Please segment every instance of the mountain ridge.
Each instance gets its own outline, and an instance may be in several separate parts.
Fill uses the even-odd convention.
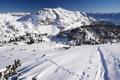
[[[55,8],[53,9],[49,8],[45,8],[35,13],[25,14],[24,14],[21,16],[14,16],[14,15],[9,13],[5,14],[0,14],[1,17],[0,18],[1,19],[0,24],[0,29],[1,27],[0,34],[0,38],[1,38],[0,42],[3,43],[9,42],[11,39],[14,40],[15,40],[15,37],[25,36],[30,33],[31,34],[38,34],[36,35],[43,34],[54,35],[58,34],[61,30],[66,30],[82,26],[83,25],[89,25],[93,22],[96,21],[92,18],[91,18],[84,14],[78,11],[75,11],[77,12],[67,10],[60,8]]]

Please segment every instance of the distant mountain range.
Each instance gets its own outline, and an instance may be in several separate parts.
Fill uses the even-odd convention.
[[[113,23],[117,25],[120,25],[120,13],[87,13],[87,15],[92,17],[96,19],[96,20],[103,21],[108,21]]]

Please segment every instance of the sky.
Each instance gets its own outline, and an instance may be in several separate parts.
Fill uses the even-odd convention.
[[[0,0],[0,12],[4,13],[5,12],[34,12],[39,10],[43,8],[55,8],[60,7],[71,10],[76,10],[86,12],[91,12],[106,13],[116,12],[120,12],[120,0]]]

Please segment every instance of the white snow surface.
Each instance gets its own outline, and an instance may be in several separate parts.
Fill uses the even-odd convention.
[[[30,80],[34,77],[36,76],[37,80],[120,80],[120,45],[119,43],[111,44],[98,45],[92,46],[94,45],[85,46],[73,47],[67,50],[62,47],[65,46],[65,45],[53,43],[48,43],[44,42],[42,43],[29,45],[23,44],[15,45],[11,44],[2,46],[0,48],[0,71],[3,71],[6,65],[12,64],[15,59],[20,59],[22,62],[22,66],[17,69],[18,72],[22,74],[17,78],[20,80]],[[14,76],[9,79],[11,80]]]

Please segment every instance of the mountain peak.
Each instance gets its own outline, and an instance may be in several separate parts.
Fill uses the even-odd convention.
[[[20,19],[18,20],[24,22],[30,21],[34,26],[35,26],[40,29],[37,29],[41,32],[44,32],[42,31],[41,30],[46,27],[47,28],[46,26],[50,26],[48,27],[52,29],[52,31],[50,31],[50,33],[48,33],[48,31],[45,33],[51,34],[51,33],[53,34],[59,33],[54,30],[57,29],[57,31],[62,30],[67,30],[73,28],[79,27],[83,25],[88,25],[92,23],[92,21],[93,21],[95,20],[89,17],[85,14],[81,12],[77,11],[74,11],[66,10],[62,8],[58,7],[59,8],[44,8],[39,11],[36,13],[31,14],[23,17]],[[54,29],[53,28],[54,25]],[[53,27],[50,27],[51,26]]]
[[[41,10],[48,10],[52,9],[61,10],[65,10],[65,9],[61,7],[56,7],[58,8],[44,8]]]

